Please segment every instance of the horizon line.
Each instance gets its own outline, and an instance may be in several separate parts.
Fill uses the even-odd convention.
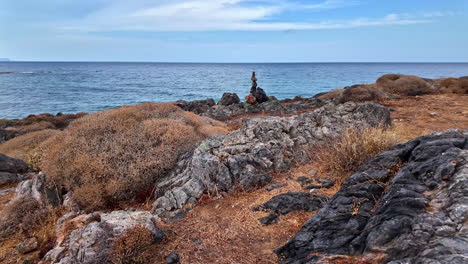
[[[241,64],[304,64],[333,63],[370,63],[368,64],[376,63],[402,63],[417,63],[421,64],[438,63],[449,63],[464,64],[468,63],[468,61],[321,61],[312,61],[282,62],[235,62],[214,62],[206,61],[208,62],[199,61],[201,62],[179,61],[116,61],[110,61],[102,60],[104,61],[94,60],[14,60],[8,59],[10,60],[1,61],[0,59],[0,63],[17,62],[35,62],[42,63],[40,62],[62,63],[155,63],[178,64]]]

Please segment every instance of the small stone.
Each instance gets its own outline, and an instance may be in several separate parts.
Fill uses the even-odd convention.
[[[325,180],[320,182],[323,188],[329,189],[330,188],[334,186],[335,185],[335,181],[331,180]]]
[[[322,187],[321,185],[311,184],[303,188],[306,189],[321,189]]]
[[[34,237],[23,240],[20,244],[18,244],[16,248],[19,253],[22,254],[26,254],[35,250],[38,248],[38,242],[36,238]]]
[[[317,174],[317,170],[313,170],[315,169],[311,170],[310,169],[309,173],[311,176],[315,176]]]
[[[278,223],[278,215],[273,213],[270,213],[268,216],[264,217],[258,219],[261,223],[265,225],[269,225]]]
[[[301,176],[297,178],[297,182],[301,182],[299,183],[305,182],[309,180],[310,179],[304,176]]]
[[[180,259],[177,253],[175,252],[173,252],[167,256],[166,259],[166,264],[176,264],[180,262]]]
[[[272,191],[274,189],[280,188],[285,186],[284,184],[280,183],[274,183],[276,184],[272,184],[266,188],[268,191]]]
[[[438,117],[441,115],[439,113],[435,112],[431,112],[429,115],[433,117]]]

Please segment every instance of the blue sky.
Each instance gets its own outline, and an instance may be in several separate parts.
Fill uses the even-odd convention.
[[[151,61],[174,62],[344,62],[351,61],[428,62],[436,61],[451,62],[468,62],[468,1],[464,0],[295,0],[75,0],[0,0],[0,56],[16,60],[61,61]]]

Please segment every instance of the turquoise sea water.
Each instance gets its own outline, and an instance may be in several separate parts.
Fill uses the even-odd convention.
[[[468,63],[253,63],[249,64],[171,63],[51,62],[0,62],[0,118],[22,118],[30,114],[64,112],[62,113],[92,112],[123,105],[145,102],[157,102],[181,100],[190,100],[210,98],[219,99],[224,92],[236,92],[242,98],[250,91],[250,72],[256,71],[259,85],[269,94],[281,98],[291,98],[297,95],[309,97],[318,93],[359,83],[372,83],[380,76],[387,73],[405,73],[430,78],[468,76]]]

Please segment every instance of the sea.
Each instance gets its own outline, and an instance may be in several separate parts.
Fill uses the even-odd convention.
[[[291,98],[297,95],[307,97],[334,89],[361,83],[374,83],[379,76],[389,73],[398,73],[415,75],[427,78],[468,76],[468,63],[141,63],[119,62],[0,62],[0,118],[15,119],[23,118],[31,114],[48,113],[60,113],[93,112],[125,105],[147,102],[164,102],[180,100],[194,100],[210,98],[217,100],[226,92],[235,92],[243,99],[248,93],[251,85],[250,79],[252,71],[256,72],[259,87],[263,88],[267,93],[280,99]]]

